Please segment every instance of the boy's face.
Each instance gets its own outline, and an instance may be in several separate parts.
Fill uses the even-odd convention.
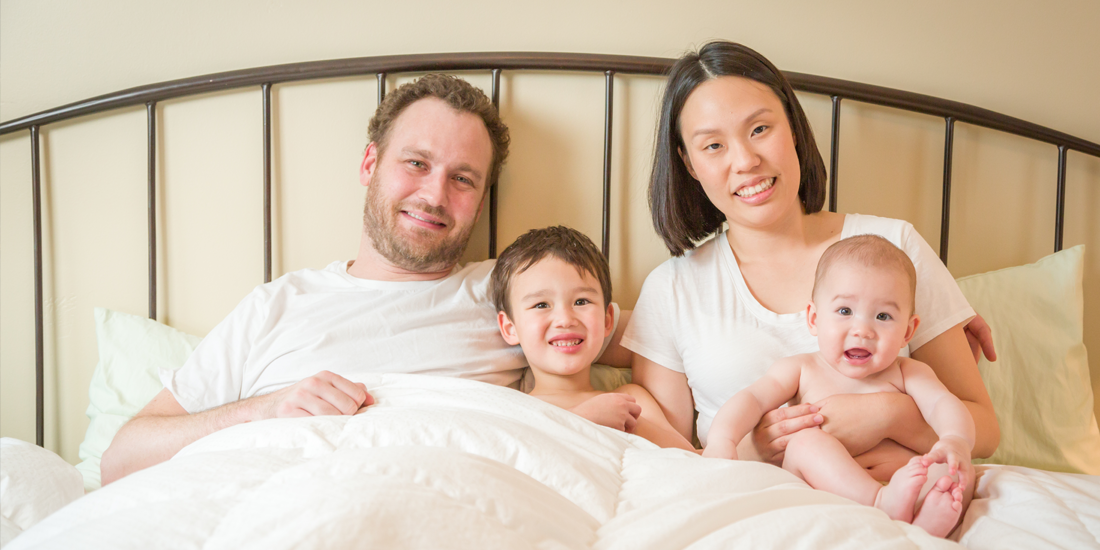
[[[905,274],[893,269],[862,266],[850,261],[840,261],[830,267],[823,284],[819,285],[813,301],[807,306],[807,320],[810,332],[818,337],[820,351],[825,360],[840,373],[851,378],[859,379],[881,371],[893,364],[900,351],[911,339],[919,322],[917,316],[912,314],[909,283]]]
[[[553,256],[548,256],[513,278],[509,292],[512,315],[498,312],[498,321],[502,335],[509,344],[520,344],[532,369],[562,375],[573,375],[589,367],[599,354],[605,337],[611,330],[613,322],[611,307],[605,305],[598,279],[586,272],[582,274],[573,266]]]

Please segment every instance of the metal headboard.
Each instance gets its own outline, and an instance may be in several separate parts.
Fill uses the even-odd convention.
[[[147,111],[149,318],[156,319],[156,105],[158,101],[230,89],[259,86],[263,99],[263,164],[264,282],[271,281],[272,251],[271,226],[271,89],[276,83],[375,74],[377,78],[379,102],[385,95],[387,74],[415,72],[490,71],[492,76],[491,98],[495,106],[499,101],[500,71],[537,70],[600,72],[605,74],[605,122],[604,133],[602,249],[606,257],[609,249],[611,163],[614,74],[665,75],[675,60],[670,58],[546,52],[486,52],[366,57],[287,64],[219,73],[143,86],[107,94],[0,123],[0,135],[29,129],[31,142],[36,366],[36,434],[38,446],[44,442],[43,290],[41,240],[41,186],[39,130],[41,126],[99,112],[145,104]],[[976,125],[1055,145],[1058,149],[1057,189],[1054,251],[1062,250],[1064,219],[1066,161],[1068,149],[1100,158],[1100,145],[1095,143],[1022,120],[966,104],[888,88],[799,73],[784,72],[795,90],[829,96],[832,101],[831,150],[829,177],[829,211],[837,210],[841,101],[846,99],[940,117],[945,121],[943,192],[941,215],[940,258],[947,264],[954,127],[957,121]],[[497,257],[497,188],[492,187],[489,199],[489,257]]]

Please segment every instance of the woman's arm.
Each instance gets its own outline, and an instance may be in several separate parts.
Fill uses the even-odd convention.
[[[661,408],[649,392],[641,386],[636,384],[627,384],[615,390],[616,393],[624,393],[634,398],[641,408],[641,412],[634,433],[664,448],[678,448],[695,451],[689,440],[672,427],[663,413]]]
[[[912,357],[928,365],[947,389],[962,401],[969,411],[974,421],[976,438],[973,453],[975,458],[985,458],[991,456],[998,446],[1000,437],[999,425],[994,412],[992,403],[970,351],[970,347],[964,332],[963,324],[959,324],[934,338],[924,345],[912,352]]]
[[[686,375],[664,367],[638,354],[634,354],[632,366],[632,376],[633,382],[645,388],[658,404],[668,423],[687,440],[691,441],[694,416],[694,403]]]

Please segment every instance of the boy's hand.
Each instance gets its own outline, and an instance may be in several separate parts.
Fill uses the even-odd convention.
[[[926,467],[934,463],[946,463],[949,467],[949,473],[953,475],[959,474],[959,486],[965,487],[969,479],[973,477],[971,461],[971,448],[968,442],[960,436],[947,436],[939,439],[930,452],[922,457],[922,464]]]
[[[633,433],[641,412],[641,407],[632,396],[620,393],[605,393],[589,399],[574,407],[570,411],[595,423],[629,433]]]

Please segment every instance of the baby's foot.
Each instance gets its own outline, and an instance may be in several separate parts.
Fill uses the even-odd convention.
[[[922,464],[921,457],[917,456],[912,458],[907,464],[896,471],[891,478],[890,483],[879,491],[874,505],[888,514],[891,519],[909,522],[913,521],[915,503],[924,484],[927,480],[927,468]]]
[[[911,524],[921,527],[931,535],[939,537],[946,537],[956,525],[962,509],[963,488],[949,476],[944,476],[939,479],[928,492],[920,509]]]

